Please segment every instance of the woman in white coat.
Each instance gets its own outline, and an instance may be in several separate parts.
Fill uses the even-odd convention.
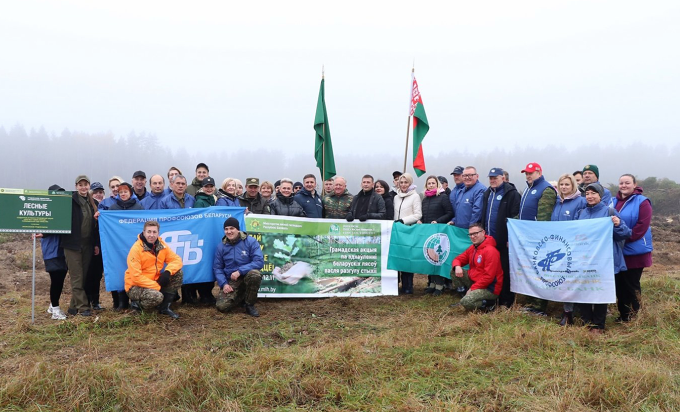
[[[394,198],[394,216],[395,224],[403,224],[410,225],[414,224],[420,220],[422,216],[421,199],[416,190],[416,186],[413,183],[413,177],[408,173],[404,173],[399,177],[397,194]],[[403,294],[413,294],[413,281],[414,273],[400,272]]]

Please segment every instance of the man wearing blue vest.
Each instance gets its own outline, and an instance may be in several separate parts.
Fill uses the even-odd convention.
[[[544,178],[541,166],[536,162],[528,164],[521,172],[525,174],[527,186],[520,199],[519,220],[550,221],[556,201],[557,193],[554,187]],[[528,297],[527,300],[529,304],[527,311],[541,315],[544,315],[548,304],[547,300],[532,297]]]
[[[493,237],[496,242],[496,248],[499,253],[501,266],[503,273],[503,283],[499,298],[499,304],[509,308],[514,304],[515,294],[510,291],[508,238],[507,219],[516,218],[519,212],[520,195],[513,185],[505,181],[503,168],[493,168],[488,172],[489,188],[484,192],[481,224],[488,235]]]

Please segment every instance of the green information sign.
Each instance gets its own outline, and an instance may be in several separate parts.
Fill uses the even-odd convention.
[[[35,190],[0,188],[0,232],[49,233],[71,233],[71,213],[72,201],[71,192],[59,191]]]

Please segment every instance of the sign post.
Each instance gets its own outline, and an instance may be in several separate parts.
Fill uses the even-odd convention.
[[[35,190],[0,188],[0,232],[27,233],[33,233],[33,262],[32,285],[32,324],[35,319],[35,277],[36,255],[36,234],[67,234],[71,232],[71,192],[46,190]]]

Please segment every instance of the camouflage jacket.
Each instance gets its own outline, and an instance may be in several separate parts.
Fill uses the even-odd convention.
[[[350,210],[350,206],[354,197],[346,188],[344,192],[339,196],[333,194],[324,196],[323,200],[324,214],[325,218],[345,219]]]

